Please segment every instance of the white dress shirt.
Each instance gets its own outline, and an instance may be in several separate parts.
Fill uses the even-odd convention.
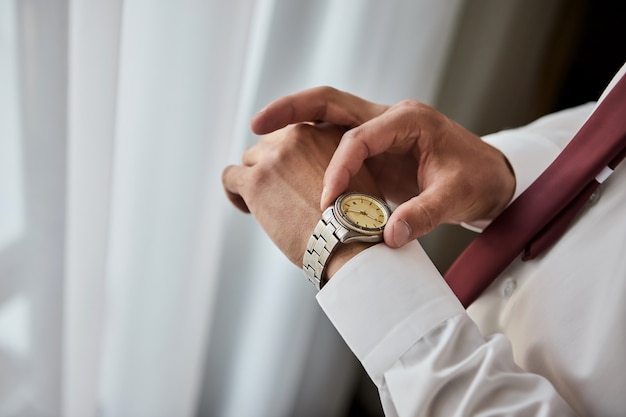
[[[626,416],[626,255],[626,163],[622,163],[603,184],[594,198],[555,245],[531,262],[514,261],[468,310],[464,310],[417,242],[395,250],[379,244],[361,253],[343,266],[318,294],[318,302],[378,387],[386,416],[468,416],[485,415],[530,416]],[[592,112],[595,104],[591,103],[545,117],[525,127],[486,136],[484,140],[499,148],[509,159],[516,173],[517,185],[515,197],[525,190],[554,159]],[[615,78],[621,77],[626,70],[625,65]]]

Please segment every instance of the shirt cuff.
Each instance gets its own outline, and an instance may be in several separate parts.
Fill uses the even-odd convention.
[[[532,132],[521,132],[515,130],[511,131],[505,131],[486,136],[482,139],[487,143],[499,149],[506,157],[509,161],[515,174],[516,182],[516,186],[512,201],[515,199],[535,181],[538,177],[554,160],[559,155],[561,148],[556,145],[551,141],[547,139],[543,135]]]
[[[547,167],[554,161],[561,151],[565,147],[587,119],[595,107],[595,103],[592,102],[545,116],[524,127],[503,131],[483,137],[484,141],[499,149],[509,160],[516,176],[516,188],[511,202],[515,199],[532,184]],[[491,221],[480,221],[462,225],[468,229],[481,232]]]
[[[561,149],[553,143],[541,135],[528,132],[522,133],[517,130],[509,130],[485,136],[483,140],[487,143],[495,147],[503,153],[510,163],[515,175],[516,183],[515,191],[513,196],[509,203],[514,200],[535,181],[538,177],[552,162],[558,155]],[[480,220],[470,223],[462,223],[461,225],[466,228],[475,232],[482,232],[491,222],[491,220]]]
[[[449,318],[465,311],[440,274],[416,240],[398,249],[392,249],[381,243],[361,252],[342,267],[316,296],[323,310],[362,364],[374,382],[379,383],[383,374],[412,346],[427,333]]]

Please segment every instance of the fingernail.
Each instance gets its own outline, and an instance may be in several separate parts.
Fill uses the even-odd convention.
[[[408,223],[401,219],[394,223],[393,236],[395,244],[399,247],[402,246],[408,242],[411,234],[411,229]]]

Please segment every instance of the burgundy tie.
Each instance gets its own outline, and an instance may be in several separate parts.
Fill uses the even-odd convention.
[[[517,256],[523,253],[522,260],[533,259],[560,237],[599,185],[596,177],[607,171],[606,167],[614,169],[626,154],[626,75],[615,86],[599,105],[595,111],[553,163],[472,242],[451,266],[445,275],[445,279],[464,306],[469,306]]]

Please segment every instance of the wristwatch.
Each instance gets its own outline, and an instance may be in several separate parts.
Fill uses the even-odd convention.
[[[367,194],[356,192],[351,192],[339,196],[334,203],[323,212],[321,220],[317,224],[312,235],[309,240],[303,259],[303,271],[311,283],[319,290],[326,283],[323,279],[325,266],[335,250],[340,243],[363,242],[383,242],[383,231],[392,212],[383,200]]]

